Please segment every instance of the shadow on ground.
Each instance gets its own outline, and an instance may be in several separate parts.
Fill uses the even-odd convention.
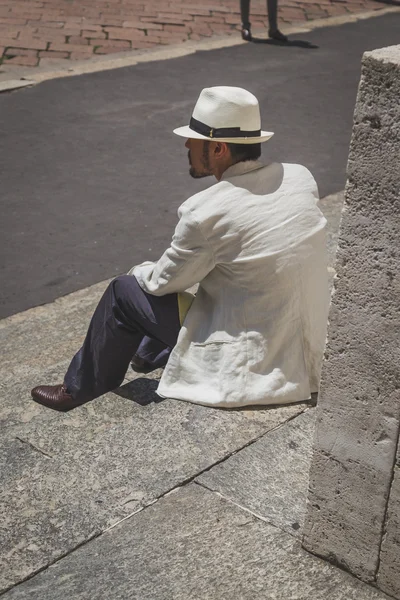
[[[142,406],[146,406],[153,403],[158,403],[165,400],[156,394],[156,392],[159,382],[158,380],[151,379],[144,377],[140,377],[114,390],[115,394],[121,397],[132,401]]]
[[[252,43],[286,47],[297,47],[305,49],[318,49],[319,46],[307,41],[303,40],[289,40],[285,42],[272,39],[268,39],[258,38],[253,37]]]

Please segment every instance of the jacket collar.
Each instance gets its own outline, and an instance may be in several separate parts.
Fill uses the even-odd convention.
[[[226,169],[222,176],[220,182],[230,178],[234,176],[242,175],[261,168],[265,166],[261,161],[257,160],[251,160],[247,161],[241,161],[233,165]]]

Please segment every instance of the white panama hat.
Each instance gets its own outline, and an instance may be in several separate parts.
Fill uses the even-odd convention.
[[[185,138],[210,140],[230,143],[251,144],[264,142],[270,139],[275,133],[261,130],[261,122],[259,106],[257,98],[246,90],[238,87],[216,86],[202,90],[193,111],[189,126],[185,126],[175,129],[174,133]]]

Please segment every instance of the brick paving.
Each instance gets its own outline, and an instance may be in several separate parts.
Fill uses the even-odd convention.
[[[240,21],[239,0],[205,0],[201,3],[193,0],[0,0],[0,64],[7,65],[35,66],[49,64],[53,61],[89,59],[94,56],[134,49],[144,49],[163,44],[174,44],[191,40],[199,40],[217,34],[230,34],[239,35]],[[381,9],[385,7],[384,3],[372,0],[279,0],[279,21],[284,31],[285,24],[292,24],[320,18]],[[253,28],[267,28],[266,0],[251,0],[251,20]]]

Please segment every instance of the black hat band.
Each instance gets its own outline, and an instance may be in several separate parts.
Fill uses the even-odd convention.
[[[220,128],[213,128],[191,117],[189,127],[194,131],[211,139],[226,138],[236,138],[261,137],[261,130],[245,131],[241,130],[240,127]]]

